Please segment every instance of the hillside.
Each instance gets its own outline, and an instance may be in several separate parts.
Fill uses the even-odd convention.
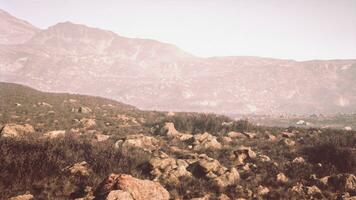
[[[23,198],[48,199],[143,199],[191,199],[201,197],[205,199],[345,199],[356,195],[356,159],[356,132],[326,129],[278,128],[257,127],[245,121],[234,121],[227,117],[210,114],[188,113],[170,113],[147,111],[142,111],[134,107],[111,100],[97,97],[60,93],[45,93],[20,85],[8,83],[0,83],[0,200],[19,195]]]
[[[356,60],[330,60],[300,61],[253,57],[222,57],[202,58],[191,55],[173,45],[152,40],[123,37],[109,31],[69,22],[64,22],[39,31],[23,44],[19,45],[8,45],[0,47],[0,81],[11,82],[23,84],[46,91],[78,93],[99,96],[117,100],[147,110],[161,110],[211,112],[227,114],[266,114],[270,115],[289,114],[320,114],[355,113],[356,91],[355,83],[356,69]],[[24,30],[22,34],[31,35]]]

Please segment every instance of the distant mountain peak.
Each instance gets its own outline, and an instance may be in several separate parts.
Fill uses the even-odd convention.
[[[14,44],[21,44],[27,41],[38,32],[41,30],[28,22],[17,18],[5,11],[0,9],[0,44],[7,44],[5,45]]]

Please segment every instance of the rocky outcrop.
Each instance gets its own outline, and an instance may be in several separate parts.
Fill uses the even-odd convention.
[[[240,176],[237,170],[233,167],[229,169],[221,165],[219,161],[209,157],[204,154],[200,154],[202,155],[199,155],[198,161],[194,162],[193,163],[189,165],[188,170],[191,171],[194,176],[200,178],[204,178],[208,179],[216,186],[220,188],[222,188],[235,184],[240,178]]]
[[[166,135],[171,138],[173,138],[177,139],[181,141],[185,141],[190,139],[194,136],[190,134],[182,133],[180,132],[175,129],[174,123],[169,122],[168,121],[162,129],[162,132]]]
[[[130,200],[130,197],[135,200],[169,200],[169,195],[168,191],[163,188],[158,182],[147,180],[142,180],[135,178],[130,175],[122,174],[112,174],[105,179],[102,183],[100,183],[94,194],[96,198],[103,199],[107,196],[107,199],[111,198],[114,199],[118,199],[115,197],[124,197],[128,200]],[[110,193],[115,190],[117,192]]]
[[[128,150],[131,148],[139,148],[146,151],[151,151],[157,149],[159,145],[159,140],[153,137],[144,135],[142,134],[138,134],[136,135],[132,135],[128,136],[123,140],[119,140],[115,143],[115,147],[118,148],[123,148],[124,150]]]
[[[256,154],[250,147],[240,146],[238,149],[233,152],[232,159],[236,160],[237,163],[235,164],[239,165],[243,165],[245,164],[245,160],[249,160],[254,159],[256,158]]]
[[[193,146],[194,150],[199,150],[216,149],[221,149],[222,147],[222,145],[218,142],[216,137],[206,132],[202,134],[200,134],[194,135],[194,139]]]
[[[151,173],[155,178],[154,180],[159,180],[162,182],[170,184],[178,184],[179,182],[179,178],[182,177],[190,177],[193,175],[186,169],[189,165],[185,160],[181,159],[177,159],[177,160],[169,156],[163,152],[159,152],[155,157],[150,160],[149,163],[151,170],[150,174]]]
[[[10,123],[12,124],[7,124],[1,129],[1,133],[2,137],[13,137],[11,138],[21,137],[34,133],[35,131],[32,125],[26,124],[22,125],[16,124]]]
[[[336,190],[340,191],[342,190],[356,193],[356,177],[354,176],[356,175],[344,173],[346,174],[341,174],[329,176],[324,177],[320,179],[320,182],[324,185],[330,187],[332,187]]]

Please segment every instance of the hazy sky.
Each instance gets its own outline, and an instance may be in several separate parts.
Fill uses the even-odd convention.
[[[302,60],[313,59],[356,58],[356,0],[140,0],[6,0],[0,0],[0,8],[5,10],[18,17],[24,19],[41,28],[46,28],[59,22],[68,21],[111,30],[123,36],[131,37],[150,38],[174,44],[187,51],[199,56],[249,55]]]

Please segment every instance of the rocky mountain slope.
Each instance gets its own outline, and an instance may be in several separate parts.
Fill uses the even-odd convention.
[[[356,195],[356,145],[356,135],[354,131],[347,131],[323,129],[277,128],[257,127],[245,121],[235,121],[227,117],[210,114],[184,113],[169,113],[145,111],[112,100],[82,95],[46,93],[16,84],[0,83],[0,199],[23,200],[71,199],[102,200],[162,200],[175,199],[204,200],[261,199],[332,199],[353,200]]]
[[[12,82],[24,84],[46,91],[69,92],[86,94],[112,98],[144,109],[158,110],[192,111],[243,114],[279,114],[283,113],[306,114],[314,113],[333,114],[341,112],[346,113],[354,113],[356,108],[356,60],[346,60],[310,61],[300,62],[296,61],[254,57],[222,57],[202,58],[191,55],[172,45],[152,40],[128,38],[120,36],[112,32],[82,25],[67,22],[57,24],[45,30],[39,31],[22,45],[9,45],[0,47],[0,81]],[[15,38],[14,42],[19,41]]]
[[[29,23],[23,20],[16,18],[3,10],[0,9],[0,44],[3,45],[21,44],[27,41],[32,37],[38,32],[40,31],[40,30]]]

